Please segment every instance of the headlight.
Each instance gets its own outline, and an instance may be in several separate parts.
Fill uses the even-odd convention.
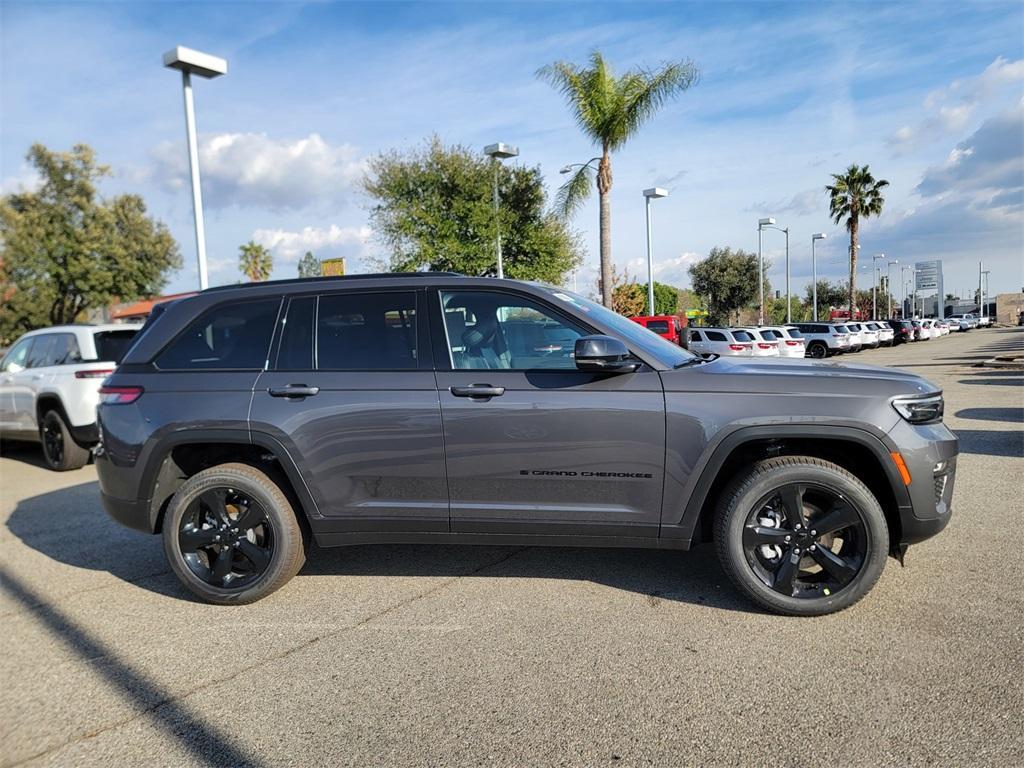
[[[922,397],[898,397],[892,401],[892,405],[903,418],[910,423],[919,424],[938,422],[942,419],[944,407],[943,397],[939,394]]]

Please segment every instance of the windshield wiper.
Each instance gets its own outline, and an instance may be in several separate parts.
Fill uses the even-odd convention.
[[[707,362],[715,358],[704,358],[700,356],[695,355],[693,358],[683,361],[680,363],[673,366],[673,369],[679,369],[690,365]]]

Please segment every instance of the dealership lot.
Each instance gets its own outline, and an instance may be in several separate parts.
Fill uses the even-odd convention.
[[[910,550],[904,570],[891,559],[879,584],[865,600],[845,613],[819,619],[788,619],[755,612],[729,585],[709,547],[689,553],[574,549],[383,546],[313,551],[303,572],[281,591],[254,605],[228,609],[193,603],[167,568],[158,540],[114,525],[100,509],[93,467],[58,475],[42,468],[37,448],[11,448],[0,461],[0,572],[5,651],[0,660],[0,764],[103,765],[117,763],[261,765],[442,765],[757,764],[762,765],[1017,764],[1024,749],[1021,616],[1024,612],[1019,527],[1024,516],[1024,373],[973,366],[986,358],[1024,348],[1024,329],[984,329],[840,358],[834,362],[899,365],[936,381],[946,392],[946,422],[962,439],[953,521],[942,535]]]

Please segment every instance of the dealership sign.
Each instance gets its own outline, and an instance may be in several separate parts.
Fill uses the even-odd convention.
[[[941,260],[936,260],[932,261],[920,262],[915,263],[915,292],[936,290],[941,292],[942,280],[942,265]]]

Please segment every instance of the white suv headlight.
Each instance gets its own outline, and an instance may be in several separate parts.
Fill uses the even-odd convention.
[[[938,422],[942,420],[944,408],[944,401],[941,394],[922,397],[913,396],[909,397],[897,397],[892,401],[892,405],[905,420],[914,424],[922,424]]]

